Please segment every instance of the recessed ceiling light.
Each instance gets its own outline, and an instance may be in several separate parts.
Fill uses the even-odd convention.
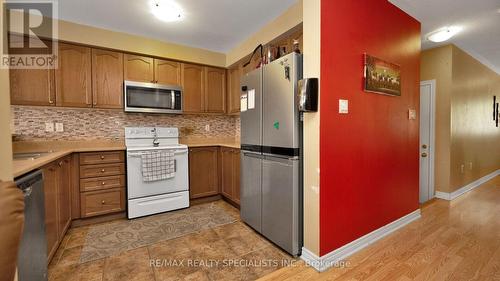
[[[163,21],[167,22],[180,21],[183,17],[183,11],[181,7],[176,3],[172,0],[151,0],[151,12],[159,19]]]
[[[443,42],[450,39],[452,37],[458,33],[462,30],[462,27],[455,26],[451,26],[449,27],[443,28],[436,31],[430,33],[427,37],[427,39],[433,42]]]

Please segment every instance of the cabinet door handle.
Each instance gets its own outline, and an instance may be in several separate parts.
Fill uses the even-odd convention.
[[[63,163],[61,160],[58,164],[60,168],[61,166],[62,168]]]
[[[101,184],[104,186],[106,183],[103,181]]]
[[[105,171],[105,169],[101,169],[101,173],[104,173]]]
[[[52,88],[51,83],[52,85],[51,80],[50,70],[49,73],[47,77],[48,87],[48,96],[49,104],[54,104],[54,101],[52,100],[51,91]]]
[[[101,203],[103,206],[105,204],[105,200],[102,200]]]
[[[104,160],[105,158],[104,154],[103,156],[102,154],[100,157],[101,160]]]

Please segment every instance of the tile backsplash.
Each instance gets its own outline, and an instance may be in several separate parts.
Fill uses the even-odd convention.
[[[120,110],[63,108],[24,106],[11,106],[11,132],[16,135],[16,140],[23,141],[52,140],[111,140],[124,139],[124,127],[131,126],[150,126],[179,127],[181,137],[204,138],[239,138],[240,130],[240,120],[238,116],[200,115],[181,115],[159,114],[125,113]],[[45,122],[58,123],[63,123],[64,132],[45,132]],[[206,130],[206,124],[210,127],[209,131]]]

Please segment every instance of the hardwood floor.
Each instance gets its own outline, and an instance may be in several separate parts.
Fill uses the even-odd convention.
[[[500,177],[497,177],[451,202],[437,199],[422,206],[422,218],[414,222],[346,259],[349,266],[332,268],[322,274],[301,262],[294,267],[282,268],[258,280],[298,280],[302,281],[311,280],[500,280]]]

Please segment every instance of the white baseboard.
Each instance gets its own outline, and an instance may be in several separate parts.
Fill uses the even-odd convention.
[[[371,244],[421,217],[420,208],[411,213],[400,218],[349,243],[325,255],[320,257],[305,248],[302,248],[302,253],[301,258],[309,265],[316,269],[317,271],[322,272],[335,265],[340,263],[349,256],[361,250]]]
[[[500,175],[500,169],[499,169],[494,172],[487,175],[475,181],[470,183],[463,187],[451,193],[436,191],[435,196],[437,198],[451,201],[452,200],[474,189],[497,176]]]

